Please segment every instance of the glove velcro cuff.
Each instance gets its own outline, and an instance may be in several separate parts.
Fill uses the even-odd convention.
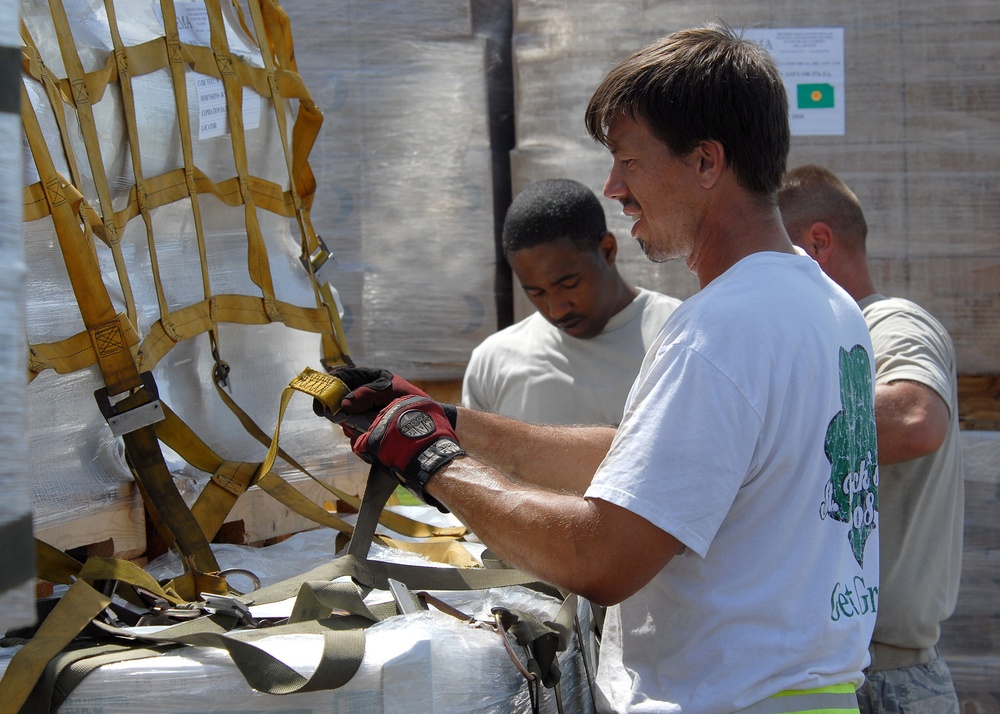
[[[452,428],[453,429],[457,428],[457,406],[452,404],[441,403],[441,406]]]
[[[412,492],[415,497],[428,504],[436,507],[443,512],[447,512],[446,508],[435,499],[424,493],[424,487],[428,479],[440,469],[458,457],[467,456],[467,452],[462,449],[456,441],[446,437],[442,437],[429,445],[414,459],[403,474],[406,488]]]

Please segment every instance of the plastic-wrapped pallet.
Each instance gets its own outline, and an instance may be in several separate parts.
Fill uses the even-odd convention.
[[[356,361],[385,367],[413,379],[460,379],[472,349],[496,328],[494,285],[495,258],[492,171],[487,92],[488,40],[474,27],[474,10],[483,0],[427,0],[418,3],[399,0],[286,0],[283,4],[295,27],[299,66],[331,128],[320,133],[313,160],[320,196],[311,213],[318,232],[337,249],[338,263],[334,277],[346,311],[344,327]]]
[[[938,647],[951,672],[959,694],[963,712],[970,714],[985,714],[998,711],[1000,699],[1000,651],[998,637],[1000,630],[1000,588],[996,576],[1000,553],[1000,431],[970,430],[961,432],[965,481],[965,528],[961,580],[955,613],[941,624],[941,636]]]
[[[359,669],[347,683],[335,689],[275,696],[251,689],[224,649],[185,647],[153,658],[106,664],[86,675],[57,710],[62,714],[130,714],[138,710],[150,712],[338,712],[344,714],[414,712],[433,714],[526,714],[532,711],[528,687],[494,628],[467,622],[433,608],[382,620],[365,629],[365,652]],[[265,586],[317,566],[333,548],[333,538],[328,530],[297,534],[279,544],[265,548],[219,546],[220,565],[253,571]],[[469,591],[434,591],[430,593],[479,623],[491,622],[493,607],[528,613],[542,620],[555,620],[561,605],[557,599],[520,585]],[[558,656],[560,674],[559,695],[564,711],[582,713],[594,711],[586,668],[576,633]],[[323,649],[321,636],[300,634],[259,639],[256,644],[307,677],[314,671]],[[426,566],[426,561],[406,553],[373,545],[372,556],[381,561]],[[553,714],[558,710],[555,690],[541,688],[538,712]],[[177,560],[166,556],[147,568],[158,577],[171,571]],[[364,600],[370,604],[392,599],[388,592],[374,589]],[[580,632],[589,631],[589,607],[579,607]],[[17,648],[0,649],[0,673],[5,667]],[[526,656],[515,644],[514,653],[523,661]]]
[[[19,178],[21,167],[20,123],[17,102],[12,100],[17,96],[17,2],[0,2],[0,80],[5,85],[0,92],[0,240],[0,265],[4,266],[4,277],[0,284],[0,377],[0,488],[5,496],[0,501],[0,541],[3,545],[0,568],[0,631],[34,622],[34,566],[30,504],[30,483],[27,473],[27,450],[25,444],[24,372],[26,367],[23,305],[25,272],[20,225],[21,199]]]
[[[1000,19],[1000,5],[989,0],[961,0],[945,5],[929,0],[905,3],[853,0],[845,3],[785,4],[723,0],[707,8],[704,3],[589,0],[515,0],[514,50],[517,147],[511,159],[514,193],[530,182],[563,175],[582,181],[600,194],[611,164],[606,150],[587,136],[582,113],[597,84],[615,63],[659,36],[721,18],[736,28],[844,28],[844,135],[793,135],[789,166],[817,162],[837,172],[861,198],[869,225],[869,257],[881,291],[914,299],[942,320],[955,341],[961,374],[996,374],[1000,368],[1000,313],[994,307],[1000,264],[996,235],[1000,212],[995,190],[1000,172],[1000,100],[995,83],[982,81],[1000,72],[993,27]],[[681,297],[694,293],[698,286],[682,264],[653,265],[628,238],[631,225],[614,202],[606,203],[609,226],[620,238],[619,267],[636,283]]]
[[[128,346],[135,371],[153,373],[160,400],[214,451],[210,461],[260,463],[268,448],[223,400],[228,396],[266,435],[275,426],[281,389],[304,367],[339,361],[346,351],[333,294],[324,285],[330,268],[308,217],[315,189],[307,158],[322,119],[299,76],[280,7],[267,0],[239,5],[188,0],[160,3],[31,0],[20,9],[27,31],[24,117],[30,157],[25,167],[25,258],[28,266],[27,325],[32,380],[28,388],[29,456],[36,530],[63,550],[112,538],[115,552],[138,555],[144,548],[145,526],[126,454],[94,398],[109,380],[108,345]],[[360,493],[365,472],[339,431],[315,417],[307,400],[298,400],[284,414],[283,449],[320,480],[350,493]],[[203,490],[211,475],[164,443],[162,457],[188,505]],[[97,296],[117,343],[108,341],[83,301]],[[297,483],[314,483],[280,458],[273,471]],[[111,410],[118,390],[109,389]]]

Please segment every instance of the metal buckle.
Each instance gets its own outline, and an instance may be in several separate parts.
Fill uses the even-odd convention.
[[[307,272],[314,275],[318,284],[323,285],[331,282],[331,274],[334,269],[335,260],[321,237],[317,235],[318,246],[308,257],[304,254],[300,256],[300,261]]]
[[[148,402],[121,411],[111,403],[107,386],[99,389],[94,392],[95,399],[114,436],[119,437],[164,420],[165,416],[161,406],[155,381],[151,372],[144,372],[140,374],[142,387],[151,398]]]
[[[422,603],[409,589],[406,585],[399,581],[389,577],[387,580],[390,592],[396,604],[398,610],[400,614],[409,614],[426,609],[426,605]]]
[[[251,626],[256,627],[257,623],[251,615],[249,608],[245,603],[233,597],[202,592],[199,596],[203,602],[201,609],[210,614],[221,614],[233,616],[241,623]]]

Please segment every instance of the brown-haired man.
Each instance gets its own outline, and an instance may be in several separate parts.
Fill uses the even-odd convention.
[[[854,688],[862,683],[878,585],[877,506],[871,340],[858,306],[789,242],[775,200],[789,146],[788,104],[781,76],[767,52],[723,26],[679,31],[637,52],[608,73],[586,110],[587,127],[615,159],[604,189],[635,221],[631,233],[652,260],[683,258],[703,288],[676,308],[647,354],[618,428],[535,426],[460,407],[449,416],[440,404],[413,394],[398,377],[382,398],[399,397],[377,415],[373,428],[355,440],[355,451],[390,467],[409,488],[447,506],[503,560],[607,607],[596,685],[599,712],[778,713],[808,711],[858,711]],[[356,371],[349,378],[369,407],[375,395]],[[345,411],[360,405],[347,398]]]

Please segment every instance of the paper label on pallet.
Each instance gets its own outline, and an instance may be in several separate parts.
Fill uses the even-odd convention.
[[[192,72],[192,81],[196,89],[198,106],[198,139],[202,140],[224,136],[229,133],[227,102],[224,84],[219,78]],[[183,43],[211,47],[210,22],[205,4],[201,2],[176,2],[175,10],[179,38]],[[243,87],[242,110],[244,129],[259,129],[262,105],[261,96],[249,87]],[[162,22],[162,14],[157,6],[156,10]]]
[[[790,110],[790,127],[793,135],[845,135],[845,109],[844,104],[845,82],[844,27],[803,27],[799,28],[747,28],[744,37],[759,43],[770,52],[776,63],[786,86]]]
[[[197,73],[191,73],[191,78],[197,90],[199,124],[197,137],[201,140],[223,136],[229,133],[226,92],[222,81],[213,77]],[[249,87],[243,87],[243,129],[256,129],[260,126],[261,96]]]

